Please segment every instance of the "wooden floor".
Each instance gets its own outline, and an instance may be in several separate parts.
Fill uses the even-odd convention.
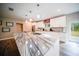
[[[9,39],[7,40],[1,40],[0,43],[0,56],[20,56],[20,54],[17,47],[16,43],[14,39]]]

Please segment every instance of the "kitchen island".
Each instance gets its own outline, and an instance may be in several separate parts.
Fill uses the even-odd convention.
[[[22,57],[23,56],[59,56],[59,36],[58,38],[56,32],[55,34],[52,32],[39,32],[31,33],[33,32],[29,33],[17,33],[15,38],[19,51]],[[55,37],[55,35],[56,35],[56,36]]]

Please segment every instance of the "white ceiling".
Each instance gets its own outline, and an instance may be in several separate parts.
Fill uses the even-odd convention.
[[[37,7],[37,3],[15,3],[17,4],[13,3],[7,3],[9,4],[5,3],[7,4],[0,4],[0,9],[1,13],[0,11],[0,16],[5,17],[16,18],[20,18],[25,19],[25,18],[29,19],[32,18],[34,20],[41,20],[52,17],[61,15],[65,14],[69,14],[74,12],[78,12],[79,10],[79,4],[75,3],[39,3],[39,5],[41,6]],[[15,9],[13,10],[15,11],[9,11],[8,7]],[[29,13],[30,9],[32,11],[33,12]],[[39,17],[41,18],[37,18],[37,17],[37,15],[41,15],[39,16],[38,17]],[[58,10],[58,11],[57,12],[57,10]],[[26,15],[28,16],[25,16]]]

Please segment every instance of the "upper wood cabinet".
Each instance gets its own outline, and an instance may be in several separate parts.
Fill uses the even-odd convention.
[[[50,27],[65,27],[66,25],[66,16],[61,16],[63,17],[53,18],[55,19],[50,19]]]

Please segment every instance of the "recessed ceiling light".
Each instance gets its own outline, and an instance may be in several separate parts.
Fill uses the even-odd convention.
[[[39,13],[37,16],[38,20],[40,17]]]
[[[62,9],[57,9],[57,12],[60,12],[61,10]]]
[[[29,20],[32,21],[32,19]]]

